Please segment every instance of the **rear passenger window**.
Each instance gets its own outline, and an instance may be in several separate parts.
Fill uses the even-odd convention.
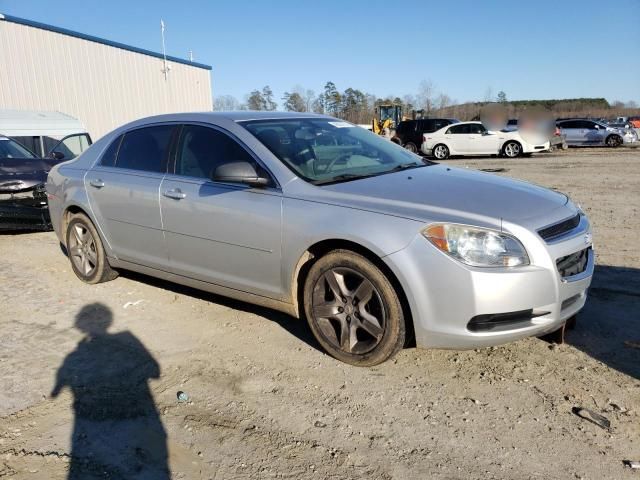
[[[118,136],[109,146],[102,156],[100,161],[100,165],[112,167],[115,166],[116,160],[117,155],[121,140],[122,140],[122,136]]]
[[[243,161],[248,162],[257,167],[256,163],[251,155],[237,142],[226,134],[211,128],[194,125],[185,125],[180,136],[176,161],[176,174],[193,177],[211,179],[217,167],[226,163]]]
[[[463,124],[461,125],[455,125],[448,129],[446,133],[449,134],[464,134],[469,133],[469,125],[467,124]]]
[[[138,129],[125,133],[120,146],[117,156],[116,167],[152,172],[165,172],[165,160],[172,133],[174,129],[174,125],[161,125],[159,126],[147,127]]]

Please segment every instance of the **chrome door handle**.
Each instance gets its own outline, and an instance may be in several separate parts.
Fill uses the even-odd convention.
[[[105,183],[100,179],[94,179],[89,182],[91,186],[92,186],[99,189],[99,188],[103,188],[105,185]]]
[[[186,194],[180,191],[182,190],[178,189],[171,189],[163,192],[163,195],[166,197],[178,200],[186,198]]]

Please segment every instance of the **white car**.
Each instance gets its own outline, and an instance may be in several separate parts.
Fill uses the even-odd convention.
[[[434,157],[440,161],[452,155],[495,155],[502,154],[507,157],[511,158],[547,150],[551,147],[549,141],[532,144],[524,140],[518,131],[491,131],[486,129],[481,122],[462,122],[447,126],[435,132],[424,134],[421,149],[425,155]]]

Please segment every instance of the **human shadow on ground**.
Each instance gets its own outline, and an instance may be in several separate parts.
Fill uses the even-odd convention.
[[[57,397],[63,388],[68,388],[72,391],[74,418],[71,458],[68,476],[70,480],[106,478],[119,479],[169,479],[166,434],[157,410],[147,380],[160,377],[160,368],[157,362],[140,341],[130,332],[108,333],[113,318],[111,310],[103,304],[95,303],[84,306],[75,317],[75,327],[85,335],[74,351],[68,354],[57,372],[55,384],[50,396]]]
[[[640,269],[606,266],[597,266],[585,307],[578,315],[576,328],[567,332],[565,339],[567,343],[584,352],[593,358],[635,379],[640,379]]]

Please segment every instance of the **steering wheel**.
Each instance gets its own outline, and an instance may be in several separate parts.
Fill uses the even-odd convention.
[[[319,173],[327,173],[331,172],[334,166],[334,165],[343,160],[346,162],[353,155],[349,154],[344,154],[337,157],[328,163],[321,172],[316,172]]]

